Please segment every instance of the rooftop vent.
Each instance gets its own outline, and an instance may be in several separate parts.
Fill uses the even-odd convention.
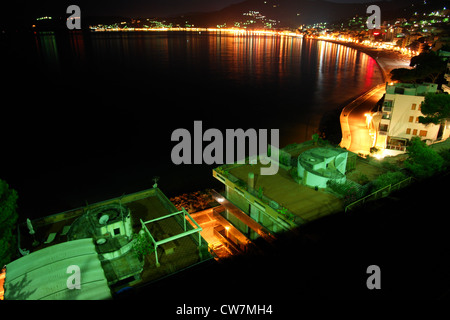
[[[108,222],[109,218],[110,217],[106,214],[105,214],[101,216],[99,220],[99,222],[100,224],[104,225]]]

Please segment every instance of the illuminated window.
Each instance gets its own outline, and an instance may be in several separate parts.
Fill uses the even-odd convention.
[[[409,122],[412,123],[414,119],[414,117],[412,116],[409,117]]]
[[[411,133],[411,129],[409,128],[406,129],[406,134],[410,134]]]
[[[411,110],[416,110],[416,106],[418,106],[414,103],[413,102]]]
[[[424,137],[428,136],[427,135],[427,131],[425,130],[420,130],[419,135],[419,136]]]
[[[416,118],[415,122],[418,123],[419,123],[419,117],[416,117]]]
[[[417,129],[413,129],[413,133],[411,134],[416,135],[417,135]]]

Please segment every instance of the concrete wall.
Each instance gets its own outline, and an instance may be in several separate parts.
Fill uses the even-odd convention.
[[[234,188],[227,185],[226,188],[226,198],[235,205],[248,215],[254,220],[269,230],[273,232],[279,232],[285,230],[273,217],[261,210],[247,199],[237,192]],[[246,225],[238,219],[231,214],[227,213],[226,218],[242,232],[248,236],[252,240],[256,239],[258,235]]]
[[[421,136],[422,141],[425,139],[436,140],[439,129],[439,126],[432,124],[426,125],[416,122],[418,117],[424,115],[420,112],[419,107],[424,100],[424,96],[413,96],[397,94],[393,95],[387,94],[385,100],[393,100],[393,109],[391,115],[391,119],[388,130],[390,137],[398,137],[410,139],[414,136],[419,136],[420,131],[423,130],[427,131],[426,136]],[[411,110],[414,103],[416,105],[415,110]],[[409,122],[411,116],[413,118],[413,122]],[[410,133],[406,133],[408,128],[410,129]],[[418,130],[416,134],[413,134],[414,130]]]

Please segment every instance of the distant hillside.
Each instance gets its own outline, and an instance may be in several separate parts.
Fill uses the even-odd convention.
[[[247,0],[240,3],[231,5],[219,11],[207,13],[187,14],[178,19],[183,20],[198,26],[204,26],[213,27],[226,23],[227,27],[232,27],[236,21],[244,21],[249,18],[242,13],[256,12],[268,19],[281,22],[276,27],[286,27],[295,28],[302,24],[312,24],[318,22],[334,22],[343,19],[350,18],[356,15],[366,16],[366,10],[369,4],[343,4],[320,0]],[[424,1],[408,0],[397,0],[393,1],[378,1],[370,4],[376,4],[381,7],[382,20],[395,18],[415,9],[414,4],[417,6]]]

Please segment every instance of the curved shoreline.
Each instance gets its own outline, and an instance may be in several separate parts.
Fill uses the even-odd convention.
[[[392,69],[404,67],[409,65],[409,58],[399,53],[380,50],[365,47],[365,46],[352,43],[341,42],[327,39],[317,39],[311,38],[314,40],[318,40],[327,41],[331,43],[343,45],[368,55],[376,61],[378,67],[382,74],[383,82],[373,86],[368,90],[357,94],[355,97],[338,108],[340,110],[340,114],[337,120],[340,124],[341,130],[341,140],[339,143],[340,146],[350,150],[352,143],[352,131],[349,121],[351,111],[359,106],[365,101],[367,96],[370,96],[384,88],[386,83],[390,81],[390,72]],[[362,120],[362,126],[365,122],[365,119]]]
[[[320,41],[324,41],[345,46],[352,48],[366,54],[375,60],[382,73],[384,82],[388,82],[390,79],[389,75],[391,70],[396,68],[409,67],[410,58],[400,53],[396,52],[392,52],[384,50],[370,48],[363,45],[358,44],[327,39],[305,38]]]

